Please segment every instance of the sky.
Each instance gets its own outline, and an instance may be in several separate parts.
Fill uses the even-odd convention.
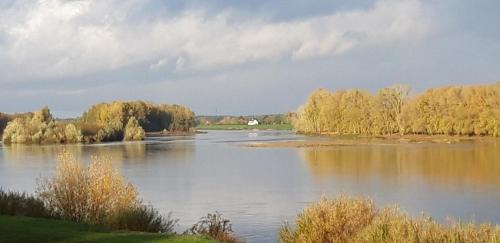
[[[76,117],[95,103],[117,100],[144,100],[159,103],[175,103],[188,106],[199,115],[229,114],[246,115],[281,113],[294,110],[307,99],[309,93],[318,88],[333,90],[353,88],[365,89],[371,92],[393,84],[409,84],[415,94],[433,86],[492,83],[500,80],[500,1],[488,0],[353,0],[349,1],[331,0],[252,0],[168,0],[1,0],[0,5],[0,112],[32,111],[47,105],[57,117]]]

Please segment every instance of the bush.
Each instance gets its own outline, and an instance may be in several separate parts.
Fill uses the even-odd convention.
[[[139,123],[135,117],[131,117],[128,122],[125,128],[124,139],[124,140],[128,141],[135,140],[143,140],[145,137],[145,132],[143,128],[139,125]]]
[[[168,216],[164,217],[153,207],[142,204],[134,187],[124,179],[112,165],[109,159],[92,156],[90,165],[86,167],[82,162],[78,161],[70,154],[64,151],[58,155],[58,162],[55,174],[53,178],[40,181],[37,191],[38,199],[53,216],[68,220],[105,226],[112,229],[172,234],[174,226],[177,221]]]
[[[101,129],[98,132],[96,136],[96,140],[104,142],[109,141],[119,141],[123,139],[123,132],[124,130],[122,122],[118,121],[114,121],[107,124]]]
[[[42,199],[49,210],[64,219],[80,222],[95,224],[103,224],[107,216],[115,213],[132,209],[137,206],[139,202],[135,188],[130,183],[126,183],[124,179],[112,166],[109,159],[93,157],[90,165],[88,168],[78,161],[70,154],[66,152],[63,152],[58,155],[58,163],[55,176],[51,179],[42,180],[39,184],[37,191],[38,196]]]
[[[207,235],[212,237],[220,242],[226,243],[239,242],[236,238],[232,233],[232,226],[230,220],[223,218],[221,214],[217,212],[212,214],[210,213],[206,216],[201,218],[200,221],[192,226],[189,231],[193,234]]]
[[[371,200],[342,196],[333,200],[324,198],[308,207],[304,212],[298,215],[295,230],[286,223],[282,228],[279,235],[279,242],[407,242],[500,242],[500,226],[493,226],[489,224],[482,224],[478,226],[472,223],[463,224],[451,221],[448,225],[441,225],[430,218],[424,216],[413,218],[394,207],[388,207],[381,210],[376,210]]]
[[[494,227],[488,224],[482,224],[478,226],[472,223],[463,224],[451,221],[449,225],[445,226],[438,224],[429,217],[423,216],[416,218],[412,218],[397,208],[384,208],[377,216],[371,224],[362,231],[359,235],[354,238],[353,242],[446,242],[500,242],[500,226]]]
[[[280,233],[281,239],[285,242],[345,242],[355,235],[372,221],[375,214],[374,206],[372,201],[365,199],[352,198],[346,196],[342,196],[336,199],[330,200],[323,198],[318,202],[313,204],[297,217],[296,229],[292,230],[288,225],[284,226]]]
[[[139,205],[129,210],[126,210],[111,214],[106,220],[105,224],[109,227],[113,229],[120,230],[126,229],[126,230],[147,232],[169,234],[175,234],[174,228],[178,220],[176,219],[172,219],[170,214],[165,217],[159,213],[156,209],[151,206],[143,205]]]
[[[76,143],[81,142],[83,138],[82,131],[78,129],[77,128],[75,125],[70,123],[65,126],[65,130],[64,130],[66,142],[71,143]]]
[[[4,215],[19,216],[35,217],[46,218],[51,218],[51,213],[45,207],[43,201],[33,196],[26,193],[13,192],[11,191],[7,192],[0,188],[0,214]]]

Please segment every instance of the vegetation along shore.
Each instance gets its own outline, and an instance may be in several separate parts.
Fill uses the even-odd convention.
[[[0,232],[2,237],[0,241],[25,242],[52,242],[56,240],[80,242],[132,242],[139,241],[178,242],[238,242],[237,238],[233,235],[230,222],[218,213],[211,213],[203,217],[189,229],[179,234],[174,229],[178,221],[169,214],[165,215],[152,206],[143,202],[139,196],[135,186],[125,180],[112,164],[109,158],[93,156],[88,167],[68,152],[61,152],[58,156],[55,174],[50,178],[40,178],[34,195],[23,193],[3,191],[0,187],[0,216]],[[13,225],[20,226],[13,229],[9,229]]]
[[[410,86],[400,85],[391,86],[380,90],[375,95],[363,90],[340,90],[333,92],[322,89],[317,90],[312,93],[305,104],[299,108],[292,122],[295,131],[307,134],[316,134],[337,135],[348,134],[376,136],[381,135],[391,136],[396,134],[401,135],[415,134],[420,135],[448,135],[471,136],[500,136],[500,81],[494,84],[484,85],[452,86],[429,89],[421,94],[410,96]]]
[[[148,132],[181,133],[191,132],[195,124],[194,114],[189,108],[179,105],[157,104],[141,101],[122,102],[115,101],[110,103],[101,103],[94,105],[80,117],[75,119],[56,120],[52,115],[47,107],[35,112],[10,115],[0,114],[0,124],[3,143],[8,144],[14,143],[29,144],[72,143],[83,142],[87,143],[129,140],[143,140]]]

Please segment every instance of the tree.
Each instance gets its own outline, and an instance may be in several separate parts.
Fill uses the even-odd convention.
[[[452,86],[426,90],[423,94],[408,98],[410,87],[403,85],[395,85],[379,90],[375,97],[363,90],[351,90],[331,92],[323,89],[316,90],[309,97],[305,105],[299,108],[293,122],[294,127],[298,132],[315,133],[357,134],[378,135],[376,134],[391,135],[395,133],[406,134],[422,134],[433,135],[437,134],[456,135],[477,135],[500,136],[500,82],[492,85],[460,86]]]
[[[143,140],[145,137],[145,132],[143,128],[139,125],[139,123],[135,117],[130,117],[130,118],[125,128],[124,139],[124,140],[128,141],[133,140]]]

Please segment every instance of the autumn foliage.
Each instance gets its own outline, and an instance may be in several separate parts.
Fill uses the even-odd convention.
[[[142,203],[134,186],[125,180],[112,164],[108,158],[92,156],[90,164],[87,166],[67,152],[63,152],[58,155],[58,161],[55,175],[51,178],[40,180],[37,190],[37,200],[43,202],[45,210],[49,212],[52,217],[90,224],[101,225],[114,229],[122,229],[151,232],[172,233],[174,225],[177,221],[162,215],[152,207]]]
[[[13,143],[30,144],[68,143],[91,142],[99,142],[129,140],[144,140],[146,132],[168,131],[173,132],[188,132],[195,125],[194,114],[189,108],[179,105],[155,104],[141,101],[123,102],[116,101],[111,103],[102,103],[94,105],[79,118],[70,120],[55,120],[47,107],[32,113],[10,115],[0,114],[0,132],[3,132],[2,139],[4,143],[9,144]]]
[[[295,129],[300,132],[307,133],[350,134],[381,135],[403,134],[448,135],[459,135],[500,136],[500,82],[492,85],[460,86],[452,86],[427,90],[421,94],[410,97],[409,86],[397,85],[379,90],[377,94],[373,95],[366,91],[360,90],[341,90],[333,92],[322,89],[314,91],[309,97],[306,104],[299,109],[293,123]]]
[[[478,225],[471,223],[462,223],[451,221],[447,224],[440,224],[426,216],[412,217],[395,207],[388,207],[381,209],[377,209],[371,200],[364,198],[357,198],[346,196],[342,196],[333,199],[324,198],[312,204],[297,216],[294,228],[287,223],[283,226],[279,234],[279,242],[287,243],[320,242],[326,243],[355,242],[480,242],[500,242],[500,226],[496,226],[486,223]]]

